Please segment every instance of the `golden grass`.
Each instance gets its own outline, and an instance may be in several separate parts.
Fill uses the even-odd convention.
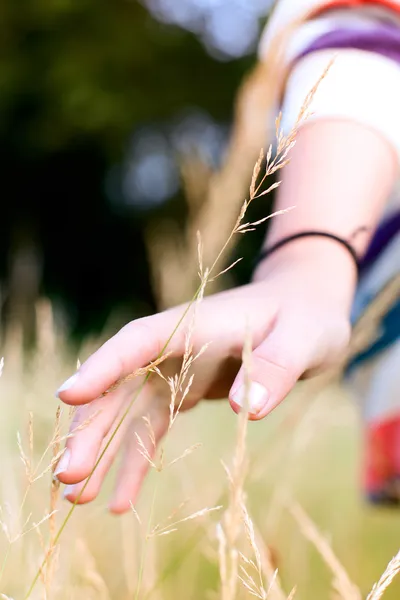
[[[395,553],[400,535],[397,513],[368,509],[357,494],[356,455],[357,421],[355,412],[344,392],[332,387],[321,394],[318,402],[307,405],[294,432],[286,427],[287,418],[300,398],[298,392],[265,423],[247,428],[246,420],[236,418],[226,406],[205,407],[181,416],[170,439],[165,459],[168,464],[201,440],[203,446],[164,472],[152,474],[136,509],[142,523],[146,523],[156,476],[160,479],[140,598],[206,598],[213,589],[215,598],[268,598],[283,600],[297,584],[294,599],[330,599],[330,579],[334,576],[339,599],[367,598],[368,590],[378,581],[367,600],[399,597],[399,583],[392,580],[400,567],[398,557],[390,563],[384,575],[380,577],[388,558]],[[33,379],[25,364],[8,372],[7,363],[0,383],[3,413],[2,432],[2,485],[1,498],[3,530],[1,556],[9,554],[0,585],[0,591],[16,600],[22,598],[40,560],[52,547],[55,520],[59,525],[68,508],[55,492],[51,470],[38,466],[46,449],[49,463],[57,453],[57,440],[63,436],[67,412],[58,414],[54,427],[53,382],[38,373]],[[106,514],[106,497],[104,493],[93,506],[79,508],[43,572],[33,598],[111,598],[116,600],[135,597],[143,532],[134,513],[122,518],[120,529],[117,520]],[[308,517],[296,504],[287,509],[287,496],[307,507]],[[274,497],[284,482],[285,496],[274,508]],[[55,364],[58,379],[69,370],[67,364]],[[24,459],[18,448],[16,431],[27,431],[21,437]],[[26,460],[41,477],[27,477]],[[293,507],[300,522],[300,526],[288,517]],[[211,512],[204,508],[224,505],[224,512]],[[318,528],[330,531],[330,543],[319,533]],[[284,451],[290,441],[297,450],[289,455]],[[302,537],[302,533],[312,540],[315,550]],[[228,478],[219,459],[227,465]]]
[[[79,508],[80,518],[75,515],[76,504],[66,509],[61,507],[59,482],[54,478],[54,469],[63,452],[62,445],[68,435],[61,407],[56,408],[53,428],[43,422],[36,428],[30,407],[21,404],[13,411],[4,410],[7,423],[4,433],[7,438],[13,421],[18,421],[28,408],[27,436],[16,435],[20,470],[15,465],[16,452],[8,442],[3,451],[4,469],[0,524],[4,535],[4,549],[0,578],[3,598],[132,598],[205,597],[209,594],[223,600],[233,600],[251,597],[282,600],[302,597],[301,582],[293,578],[286,593],[279,573],[285,571],[285,561],[275,565],[273,546],[265,542],[273,534],[257,527],[250,516],[245,489],[246,480],[249,476],[248,421],[246,411],[237,418],[236,442],[226,447],[233,456],[232,466],[224,466],[225,477],[212,475],[213,464],[203,463],[205,493],[199,493],[201,472],[196,470],[195,479],[189,477],[187,466],[201,446],[198,442],[191,443],[179,451],[170,448],[172,435],[178,427],[177,417],[193,382],[192,366],[208,346],[193,355],[192,340],[198,303],[202,301],[206,286],[235,265],[219,270],[221,259],[236,235],[246,233],[270,217],[254,222],[245,222],[246,211],[252,201],[279,186],[278,181],[265,192],[260,192],[261,186],[268,177],[286,165],[299,126],[307,116],[308,107],[319,84],[328,71],[329,65],[307,98],[294,129],[287,137],[282,134],[277,120],[277,152],[273,159],[271,146],[265,156],[261,153],[254,169],[249,199],[245,201],[232,228],[208,267],[204,267],[203,241],[199,233],[197,239],[200,285],[156,361],[128,377],[144,376],[144,382],[139,387],[98,459],[89,480],[149,377],[157,376],[164,380],[169,390],[170,412],[168,433],[157,458],[153,459],[138,434],[139,450],[151,466],[153,490],[143,507],[132,507],[130,517],[136,525],[134,540],[122,536],[122,542],[106,543],[99,522],[107,519],[103,511]],[[65,348],[61,348],[52,320],[51,306],[44,302],[37,312],[44,325],[39,327],[38,350],[30,364],[24,364],[18,330],[8,341],[11,359],[10,376],[5,385],[18,398],[27,396],[36,404],[42,395],[36,388],[56,387],[52,377],[63,370]],[[333,586],[335,597],[344,600],[362,600],[362,592],[352,581],[338,558],[311,519],[296,503],[290,508],[304,534],[313,544],[334,575]],[[169,342],[185,318],[190,316],[182,362],[179,372],[172,377],[165,378],[158,367],[168,355]],[[400,567],[397,555],[390,563],[368,596],[368,600],[377,600],[387,591]],[[274,479],[272,487],[280,504],[294,480],[283,470],[284,477]],[[318,392],[340,372],[346,361],[311,385],[307,395]],[[188,555],[200,573],[199,558],[215,576],[206,578],[193,575],[187,567]],[[367,332],[369,337],[374,334],[382,309],[394,298],[384,296],[385,302],[376,303],[373,327]],[[286,461],[284,467],[302,452],[287,452],[278,444],[272,454]],[[250,371],[251,340],[246,341],[243,358],[246,373]],[[216,534],[210,534],[210,524],[222,508],[223,514],[216,526]],[[194,493],[184,502],[177,492],[183,492],[188,487]],[[151,422],[146,420],[147,434],[156,446]],[[291,441],[285,445],[293,450],[298,439],[285,432]],[[164,541],[182,535],[179,542],[166,546]],[[95,532],[96,547],[89,541],[94,533],[86,534],[91,526]],[[156,561],[166,556],[166,565],[160,567]],[[126,378],[115,383],[106,393],[125,382]],[[361,336],[356,342],[360,348],[367,338]],[[283,420],[275,429],[281,437]],[[159,496],[162,483],[169,491]],[[215,577],[216,563],[219,571],[219,584]],[[193,497],[196,507],[188,512]],[[178,587],[170,586],[173,575]],[[323,593],[329,598],[329,585]],[[226,426],[227,414],[220,423]],[[73,517],[78,524],[72,529]],[[280,506],[277,514],[285,509]]]

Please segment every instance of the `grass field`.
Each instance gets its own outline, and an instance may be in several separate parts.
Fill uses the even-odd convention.
[[[332,386],[317,397],[308,397],[306,383],[263,423],[249,425],[247,443],[246,505],[252,517],[265,577],[277,568],[284,594],[274,586],[268,598],[287,598],[293,587],[297,585],[297,600],[365,597],[400,547],[400,521],[397,511],[379,510],[366,506],[359,492],[358,475],[360,432],[357,410],[345,390]],[[229,598],[221,592],[217,526],[230,502],[227,477],[221,461],[231,466],[237,447],[238,420],[225,401],[201,406],[181,416],[168,444],[168,453],[172,459],[199,441],[203,446],[162,473],[151,472],[136,509],[143,524],[148,522],[151,500],[155,496],[155,509],[151,524],[173,528],[172,523],[200,511],[199,516],[181,523],[168,535],[154,535],[145,543],[146,536],[133,513],[122,517],[113,517],[107,513],[107,490],[91,505],[76,508],[30,598],[66,599],[195,599]],[[3,533],[1,541],[2,569],[0,592],[15,600],[24,598],[47,549],[70,506],[52,482],[51,470],[39,475],[49,463],[54,452],[51,447],[36,474],[39,478],[29,486],[17,439],[18,431],[27,460],[36,465],[52,438],[58,401],[53,397],[57,384],[73,371],[76,359],[54,335],[50,322],[44,322],[37,351],[29,361],[23,361],[16,342],[8,348],[1,380],[1,498]],[[332,594],[335,565],[327,566],[322,557],[321,538],[316,544],[306,539],[313,527],[297,509],[299,503],[325,537],[362,595]],[[251,559],[252,550],[242,530],[237,535],[238,547]],[[385,598],[393,600],[400,597],[400,578],[386,590]],[[254,597],[239,580],[236,597],[242,599]],[[144,565],[141,588],[137,589],[141,561]],[[68,408],[61,417],[63,429],[68,423]],[[203,509],[221,505],[221,510],[203,513]],[[82,349],[79,356],[83,359],[89,350]],[[33,418],[33,439],[28,425]],[[37,526],[53,510],[58,511]],[[106,485],[111,485],[112,473]]]

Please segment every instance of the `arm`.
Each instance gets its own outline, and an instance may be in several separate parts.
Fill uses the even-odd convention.
[[[397,13],[400,9],[388,10],[386,19],[394,18],[392,25],[384,24],[360,1],[359,9],[322,13],[318,19],[308,21],[293,35],[291,47],[286,55],[288,75],[283,95],[283,125],[286,132],[294,126],[304,99],[333,58],[333,63],[326,77],[321,81],[310,107],[311,116],[300,129],[290,162],[283,172],[283,181],[277,197],[277,210],[293,206],[297,207],[283,218],[274,219],[264,246],[268,247],[285,237],[304,230],[317,230],[330,232],[351,241],[360,258],[364,254],[396,179],[400,154],[400,131],[398,125],[398,107],[400,99],[400,32]],[[339,273],[336,282],[349,290],[348,301],[351,301],[353,285],[346,274],[349,269],[339,263],[344,260],[345,251],[340,246],[322,238],[305,238],[279,250],[280,257],[271,257],[270,264],[282,259],[284,255],[298,256],[309,248],[309,254],[323,262],[332,273]],[[288,5],[284,0],[277,6],[277,16],[289,18]],[[272,267],[265,264],[260,266],[256,274],[257,281]],[[263,51],[268,53],[268,43],[274,30],[270,24],[264,37],[267,43]],[[370,230],[352,239],[353,234],[362,226]],[[314,10],[323,8],[324,3],[312,0]]]
[[[366,126],[347,120],[321,120],[316,122],[310,122],[301,128],[290,162],[285,169],[275,208],[279,210],[293,206],[297,207],[284,216],[272,220],[271,227],[265,242],[266,247],[291,234],[307,230],[328,231],[350,241],[354,232],[361,227],[367,227],[368,231],[356,236],[352,242],[360,257],[364,254],[395,181],[397,169],[397,157],[392,147],[383,136]],[[275,262],[308,260],[312,269],[330,272],[333,293],[340,296],[348,311],[353,297],[356,278],[353,264],[344,248],[328,239],[320,238],[303,238],[284,246],[258,267],[255,279],[259,282],[267,275]]]
[[[258,420],[270,413],[287,395],[305,372],[326,367],[343,355],[349,338],[349,314],[356,281],[354,265],[339,245],[324,239],[306,239],[286,245],[260,266],[253,284],[205,298],[198,308],[192,340],[194,355],[209,341],[215,341],[195,363],[194,383],[181,409],[190,408],[203,398],[229,398],[232,408],[237,411],[244,405],[244,369],[239,366],[247,333],[253,341],[250,378],[249,409],[251,420]],[[110,508],[118,513],[130,510],[130,503],[135,501],[149,464],[139,451],[135,433],[139,434],[150,455],[154,455],[155,447],[147,435],[143,417],[149,415],[157,444],[168,430],[170,397],[167,390],[161,395],[155,376],[151,379],[136,402],[132,403],[141,381],[135,378],[114,390],[113,384],[154,360],[169,339],[183,313],[184,307],[177,308],[130,323],[92,355],[57,392],[63,402],[78,406],[71,429],[76,433],[67,440],[67,451],[58,465],[57,476],[67,487],[66,496],[70,501],[88,502],[97,496],[107,471],[122,447],[124,456]],[[396,177],[398,149],[395,130],[393,138],[393,113],[387,109],[398,76],[376,88],[389,101],[375,105],[354,101],[360,86],[359,76],[355,85],[343,89],[343,109],[339,120],[337,112],[339,104],[331,92],[320,96],[314,116],[301,129],[277,199],[278,209],[296,205],[297,209],[274,221],[266,243],[271,244],[285,236],[306,229],[327,230],[347,238],[361,226],[374,228]],[[300,104],[327,64],[328,60],[301,88],[293,70],[286,90],[284,115],[289,127],[292,115],[297,115]],[[185,328],[180,327],[167,346],[175,358],[181,358],[185,351]],[[360,254],[366,250],[369,236],[360,236],[355,243]],[[377,69],[370,79],[372,91],[385,67],[376,65]],[[105,444],[111,442],[92,477],[91,472]],[[345,114],[351,104],[355,107],[361,114]],[[391,111],[399,104],[394,93]],[[350,83],[359,72],[351,69]],[[120,428],[120,414],[128,415]],[[375,121],[379,111],[386,118]],[[368,114],[374,118],[373,124],[366,119]]]
[[[276,209],[280,210],[295,205],[296,209],[290,212],[282,219],[273,219],[267,243],[274,243],[283,237],[294,232],[310,229],[329,231],[349,240],[357,229],[366,226],[370,232],[356,237],[353,243],[360,256],[366,251],[368,243],[394,185],[397,171],[397,157],[392,147],[382,135],[365,125],[348,120],[323,120],[307,124],[300,130],[291,159],[284,172],[282,184],[278,193]]]

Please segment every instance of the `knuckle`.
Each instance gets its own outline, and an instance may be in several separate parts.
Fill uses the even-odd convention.
[[[153,330],[152,324],[152,317],[143,317],[129,322],[121,329],[118,335],[121,334],[128,337],[137,337],[143,335],[147,335],[151,334]]]
[[[288,356],[283,351],[276,349],[272,352],[271,351],[267,352],[261,348],[257,348],[253,353],[253,363],[255,360],[257,368],[272,370],[276,371],[279,376],[286,376],[292,373],[294,369],[294,365]]]
[[[160,351],[160,342],[157,335],[152,317],[145,317],[131,322],[124,326],[118,334],[118,342],[115,347],[115,360],[117,360],[120,371],[125,372],[130,370],[131,354],[131,350],[136,349],[139,343],[144,355],[156,357]]]

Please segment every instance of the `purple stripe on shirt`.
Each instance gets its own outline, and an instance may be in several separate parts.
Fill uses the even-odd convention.
[[[319,50],[338,49],[348,48],[374,52],[386,57],[400,64],[400,27],[390,23],[377,22],[368,28],[358,28],[354,26],[350,28],[338,28],[320,36],[315,40],[297,57],[295,62],[301,58]],[[361,271],[363,271],[373,264],[396,235],[400,235],[400,209],[383,221],[377,230],[371,242],[368,250],[360,265]]]
[[[341,49],[348,48],[368,51],[378,53],[400,63],[400,28],[393,24],[379,22],[367,29],[359,29],[355,26],[352,28],[338,28],[320,36],[305,49],[302,52],[297,58],[297,60],[315,51],[331,49]]]
[[[338,28],[320,36],[297,56],[297,60],[319,50],[338,49],[350,48],[378,53],[400,64],[400,28],[394,24],[378,22],[367,29],[360,29],[355,26],[351,28]],[[395,236],[400,235],[400,210],[398,210],[380,224],[371,242],[368,250],[360,266],[362,271],[374,263]]]
[[[367,252],[362,261],[360,267],[361,272],[368,268],[380,255],[386,248],[393,238],[400,234],[400,209],[385,219],[378,228],[371,242]],[[400,256],[399,258],[399,269],[400,267]]]

